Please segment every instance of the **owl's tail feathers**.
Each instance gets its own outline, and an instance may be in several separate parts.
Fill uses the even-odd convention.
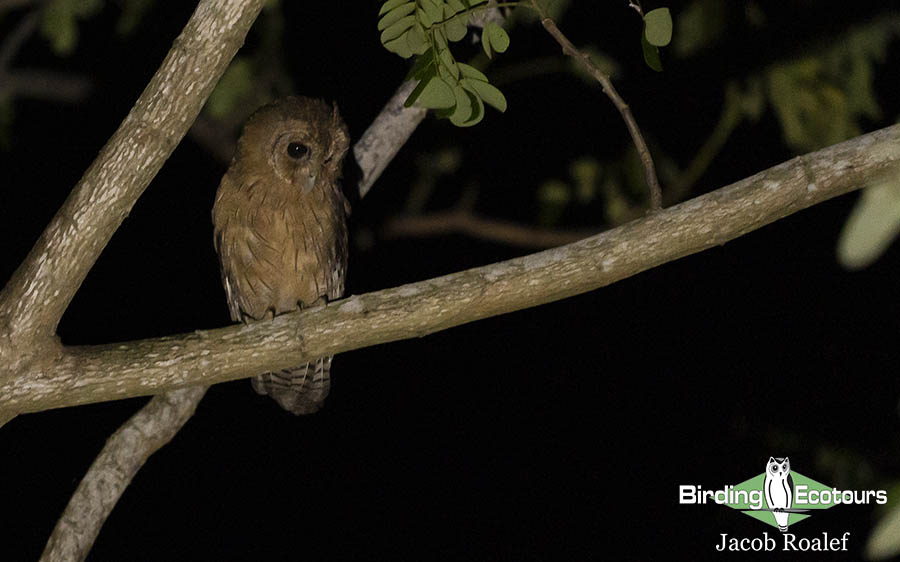
[[[311,414],[316,412],[322,407],[330,389],[330,369],[332,357],[325,357],[318,360],[314,363],[283,370],[277,373],[268,373],[255,377],[251,381],[254,390],[261,395],[269,395],[284,409],[298,415]]]
[[[780,532],[784,533],[788,531],[788,526],[786,525],[779,525],[778,527],[780,531]]]

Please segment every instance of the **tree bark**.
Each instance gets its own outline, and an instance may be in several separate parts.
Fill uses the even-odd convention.
[[[168,443],[193,414],[196,407],[205,392],[207,387],[192,387],[156,396],[108,439],[102,451],[93,462],[86,476],[82,480],[50,536],[40,561],[45,562],[83,560],[92,546],[102,526],[124,490],[149,457],[161,447]]]
[[[240,46],[262,6],[262,0],[202,0],[160,67],[129,113],[73,190],[0,294],[0,361],[11,362],[15,347],[40,347],[37,352],[46,353],[58,346],[55,334],[56,326],[77,290],[112,236],[139,197],[188,130],[220,77]]]
[[[53,356],[0,370],[0,409],[24,412],[158,393],[197,384],[208,385],[280,369],[319,357],[402,339],[418,337],[472,321],[546,303],[593,290],[667,262],[724,243],[809,206],[859,188],[899,163],[900,157],[900,125],[895,125],[784,163],[723,188],[567,246],[403,286],[349,298],[321,307],[278,317],[271,321],[117,344],[62,348]]]

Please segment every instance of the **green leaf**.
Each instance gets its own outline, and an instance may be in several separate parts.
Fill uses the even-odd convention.
[[[454,13],[453,9],[448,5],[444,5],[444,9],[445,19],[448,20],[445,25],[445,29],[447,36],[450,41],[458,41],[464,38],[468,30],[466,23],[468,17],[464,14],[460,14],[454,17],[452,17]]]
[[[442,20],[443,16],[443,3],[439,0],[418,0],[418,4],[421,10],[420,21],[425,27],[429,27]]]
[[[672,35],[672,21],[670,12],[668,8],[659,8],[649,11],[644,17],[645,28],[644,33],[648,42],[652,45],[658,47],[667,45],[671,41]]]
[[[452,123],[457,126],[462,126],[471,118],[473,111],[473,103],[468,92],[458,85],[453,88],[454,95],[456,99],[456,106],[449,118]]]
[[[417,56],[406,76],[404,80],[411,80],[413,79],[421,81],[428,76],[434,75],[434,68],[433,70],[434,58],[431,56]]]
[[[385,15],[378,21],[377,28],[380,31],[384,30],[402,18],[411,14],[415,10],[415,6],[414,2],[407,2],[392,10]]]
[[[572,188],[566,183],[557,179],[546,180],[539,188],[537,195],[539,204],[538,219],[538,223],[543,226],[552,226],[558,223],[565,209],[569,204],[572,198]]]
[[[448,48],[448,42],[447,37],[444,31],[441,27],[436,27],[433,31],[433,39],[434,45],[436,49],[441,50]]]
[[[402,18],[383,30],[381,36],[381,41],[383,45],[390,41],[399,37],[416,24],[416,20],[415,16],[410,15]]]
[[[486,82],[466,78],[461,80],[460,83],[466,89],[474,93],[486,103],[494,107],[500,111],[505,112],[507,108],[507,101],[501,91],[492,85]]]
[[[645,63],[652,69],[658,72],[662,72],[662,66],[659,54],[658,47],[652,45],[647,41],[646,37],[643,33],[641,37],[642,43],[642,47]]]
[[[41,34],[50,41],[52,49],[59,55],[66,56],[72,53],[77,45],[78,35],[78,20],[93,16],[102,6],[101,0],[53,0],[44,8],[40,25]]]
[[[458,65],[449,49],[440,50],[439,56],[440,60],[451,75],[452,81],[458,81],[460,76],[460,70]]]
[[[410,47],[408,39],[409,34],[404,34],[399,37],[383,43],[383,45],[387,50],[396,54],[405,59],[412,57],[415,54]]]
[[[869,560],[885,560],[896,556],[900,551],[900,504],[896,499],[896,484],[888,488],[888,502],[885,507],[887,511],[881,517],[870,533],[865,548],[865,557]]]
[[[206,112],[213,118],[223,118],[231,114],[246,98],[252,89],[254,77],[253,67],[250,59],[245,56],[238,56],[233,59],[210,96],[205,106]]]
[[[447,82],[437,76],[431,78],[426,82],[420,83],[416,90],[424,84],[417,98],[416,102],[419,106],[431,109],[445,109],[454,107],[456,100],[453,90]]]
[[[382,6],[378,14],[380,16],[408,2],[408,0],[387,0]]]
[[[461,0],[447,0],[447,5],[453,13],[457,13],[465,11],[467,9]]]
[[[878,259],[900,234],[900,174],[895,173],[890,176],[882,178],[879,182],[865,188],[849,216],[841,233],[837,248],[838,261],[844,267],[850,269],[860,269],[868,266]]]
[[[413,54],[421,55],[428,51],[430,44],[425,30],[418,22],[409,31],[406,35],[406,39],[410,50]]]
[[[481,81],[485,82],[489,81],[487,77],[477,69],[470,65],[460,62],[457,63],[460,70],[461,74],[464,78],[470,78]]]
[[[486,34],[489,36],[491,46],[496,52],[503,53],[508,49],[510,43],[510,39],[506,31],[496,23],[492,22],[488,22],[484,29]]]
[[[492,49],[490,40],[490,36],[488,32],[487,25],[482,30],[481,39],[482,47],[488,58],[492,58]]]
[[[467,90],[466,92],[472,104],[472,113],[469,119],[458,126],[463,127],[469,127],[477,124],[483,120],[484,114],[484,104],[478,96]]]
[[[681,58],[689,57],[717,42],[727,28],[728,3],[718,0],[692,0],[692,2],[678,11],[677,24],[680,32],[674,35],[674,41],[672,45],[676,55]]]

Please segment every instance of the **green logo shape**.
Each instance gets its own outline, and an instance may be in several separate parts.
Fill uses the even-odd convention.
[[[766,474],[762,473],[737,485],[733,486],[734,496],[737,501],[726,505],[773,527],[778,528],[773,512],[768,509],[765,498],[764,488]],[[833,488],[813,480],[795,471],[790,471],[793,482],[793,499],[791,508],[799,511],[789,513],[788,522],[789,526],[809,518],[813,511],[826,510],[837,504],[828,494],[830,501],[813,503],[809,501],[810,496],[821,497],[817,492],[831,492]],[[804,491],[803,496],[807,502],[798,501],[798,488]]]

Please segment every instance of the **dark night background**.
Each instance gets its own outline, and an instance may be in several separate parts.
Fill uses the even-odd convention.
[[[174,441],[148,460],[107,521],[87,560],[430,560],[570,560],[712,556],[720,533],[756,537],[769,528],[721,506],[678,506],[677,485],[693,483],[712,488],[743,481],[762,472],[768,456],[789,456],[795,470],[827,484],[857,488],[889,486],[900,477],[898,397],[900,247],[895,244],[876,264],[859,272],[846,272],[835,262],[835,242],[856,193],[811,208],[717,248],[667,264],[592,293],[411,340],[344,353],[334,360],[331,395],[322,413],[297,419],[253,392],[245,380],[214,386]],[[209,211],[224,166],[189,138],[181,143],[109,244],[63,318],[58,332],[66,344],[105,343],[225,326],[229,321],[213,246]],[[57,58],[37,34],[25,44],[13,64],[84,72],[95,83],[95,95],[76,105],[16,99],[10,146],[0,153],[0,283],[5,282],[145,86],[196,4],[157,2],[131,37],[115,36],[116,5],[81,24],[79,48],[69,58]],[[405,204],[418,153],[454,145],[466,146],[461,171],[438,194],[429,209],[452,205],[462,181],[478,179],[481,214],[527,223],[536,216],[535,187],[544,178],[565,175],[569,161],[586,153],[614,159],[628,139],[619,117],[598,88],[562,74],[503,85],[510,107],[504,115],[490,109],[482,125],[460,130],[433,118],[426,121],[353,214],[354,239],[367,237]],[[769,24],[757,30],[737,22],[720,47],[685,62],[663,52],[664,74],[645,68],[638,43],[641,21],[623,2],[576,2],[560,25],[576,44],[596,43],[623,67],[619,90],[654,143],[684,166],[717,120],[724,81],[789,56],[880,14],[892,2],[758,2]],[[147,400],[142,398],[22,415],[0,430],[0,496],[3,508],[1,560],[36,560],[60,512],[106,438]],[[375,27],[376,3],[287,2],[284,55],[299,93],[338,100],[355,140],[403,78],[407,63],[380,48]],[[354,246],[347,294],[360,294],[522,255],[524,250],[459,236],[384,240]],[[741,125],[696,188],[698,192],[714,189],[791,158],[771,109],[757,123]],[[851,557],[858,557],[877,516],[873,506],[836,507],[791,529],[802,537],[851,532]],[[895,41],[875,78],[885,120],[863,123],[866,131],[891,124],[900,112],[900,41]],[[511,30],[512,44],[495,68],[532,56],[558,55],[559,49],[537,25]],[[0,37],[9,32],[24,12],[13,11],[0,21]],[[576,212],[562,226],[591,226],[590,217]]]

